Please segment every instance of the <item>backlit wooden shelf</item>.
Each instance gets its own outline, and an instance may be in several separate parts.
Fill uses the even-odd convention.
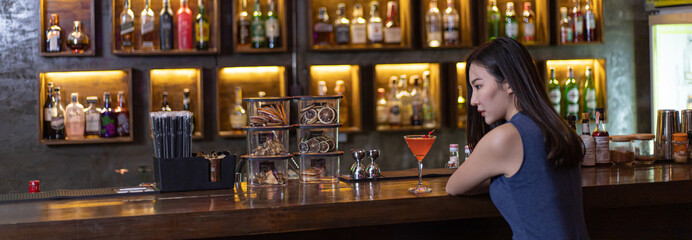
[[[238,16],[242,10],[241,5],[242,0],[232,0],[233,11],[232,18],[233,44],[232,44],[234,52],[241,53],[268,53],[287,52],[289,43],[287,36],[290,29],[287,28],[289,21],[286,0],[274,0],[278,21],[279,19],[280,31],[280,46],[276,48],[252,48],[250,44],[244,44],[242,45],[238,44],[239,40],[238,31]],[[254,9],[254,0],[244,0],[248,2],[246,11],[248,12],[250,21],[252,20],[252,13]],[[259,1],[264,18],[269,9],[268,1]],[[251,31],[249,36],[252,36]]]
[[[562,16],[560,12],[560,7],[567,7],[568,11],[568,15],[572,16],[571,15],[573,7],[574,7],[573,0],[556,0],[557,6],[554,8],[555,16],[554,22],[556,27],[553,32],[558,45],[563,45],[567,46],[574,45],[581,45],[602,44],[603,42],[604,25],[603,20],[603,11],[602,0],[590,0],[591,4],[590,3],[591,9],[595,17],[596,26],[596,30],[595,35],[596,39],[589,42],[584,41],[580,42],[574,42],[562,43],[561,38],[560,23],[562,19]],[[584,7],[585,1],[581,1],[581,9],[583,13]],[[584,34],[586,34],[586,28],[584,28]]]
[[[41,0],[40,5],[39,19],[40,27],[39,47],[40,55],[46,57],[82,57],[95,56],[96,37],[94,7],[94,0],[77,0],[73,1],[57,0]],[[58,14],[59,18],[59,25],[62,29],[61,37],[62,41],[61,52],[46,52],[46,31],[50,26],[50,14]],[[82,27],[82,32],[86,34],[89,38],[89,47],[82,53],[74,53],[67,46],[67,39],[73,28],[73,21],[81,21]]]
[[[343,80],[345,85],[346,90],[345,97],[340,100],[346,102],[349,107],[349,117],[347,122],[339,122],[343,125],[339,129],[340,132],[349,132],[347,133],[360,132],[362,129],[361,98],[360,94],[361,90],[360,85],[360,67],[357,65],[314,65],[310,67],[310,79],[308,95],[313,96],[318,96],[318,81],[325,81],[327,86],[327,95],[337,95],[335,91],[336,81],[339,80]]]
[[[550,43],[550,36],[551,32],[550,25],[550,21],[551,1],[547,0],[534,0],[524,1],[502,0],[497,0],[497,4],[500,14],[500,38],[505,36],[504,18],[506,9],[506,4],[509,2],[514,2],[516,21],[518,24],[518,35],[516,40],[527,46],[548,46]],[[523,2],[530,2],[532,10],[534,11],[535,37],[536,37],[535,43],[531,44],[525,44],[522,40],[523,33],[522,32],[522,13],[524,9]],[[477,10],[480,16],[481,29],[478,29],[481,39],[480,43],[488,42],[488,34],[487,9],[489,5],[489,0],[481,0]]]
[[[605,59],[566,59],[562,60],[547,60],[545,64],[546,66],[544,75],[547,82],[550,78],[550,68],[554,67],[556,78],[560,83],[561,88],[568,76],[568,68],[569,66],[573,67],[573,73],[579,89],[579,99],[580,113],[583,112],[583,90],[585,78],[585,70],[587,66],[591,67],[593,79],[595,84],[597,108],[603,108],[604,110],[605,119],[607,119],[608,114],[607,107],[607,100],[606,61]],[[577,117],[581,120],[581,115]]]
[[[89,144],[93,144],[116,143],[123,143],[132,142],[132,136],[128,137],[124,137],[102,138],[87,138],[79,140],[47,140],[41,139],[40,142],[42,144],[51,146],[52,145],[68,145]]]
[[[204,139],[204,96],[203,91],[204,87],[203,80],[202,68],[196,67],[189,68],[159,69],[150,69],[149,74],[149,112],[158,111],[161,107],[163,102],[162,95],[163,92],[168,92],[168,103],[173,111],[180,111],[184,109],[184,89],[187,88],[190,90],[190,108],[193,113],[196,120],[195,125],[195,131],[193,135],[193,139]]]
[[[420,11],[422,21],[419,21],[421,32],[420,36],[422,47],[425,49],[438,49],[461,48],[473,47],[474,32],[475,34],[474,28],[472,12],[473,5],[471,0],[454,0],[454,6],[458,13],[460,18],[459,21],[460,43],[457,45],[449,46],[445,46],[444,43],[438,47],[432,47],[428,46],[425,31],[426,33],[425,21],[424,21],[426,12],[429,10],[429,6],[430,0],[421,0]],[[445,0],[438,0],[437,5],[441,15],[442,15],[447,7],[447,4]],[[444,31],[443,33],[443,43],[444,41]]]
[[[246,137],[246,132],[241,130],[234,130],[232,131],[221,131],[219,132],[219,136],[223,138],[242,138]]]

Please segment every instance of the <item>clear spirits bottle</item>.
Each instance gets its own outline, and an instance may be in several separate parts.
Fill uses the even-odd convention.
[[[410,92],[408,90],[408,81],[406,75],[401,75],[399,81],[397,97],[400,101],[400,105],[401,125],[404,126],[411,126],[411,121],[412,105]]]
[[[192,39],[193,32],[192,13],[188,5],[188,0],[181,0],[180,7],[177,12],[177,35],[178,49],[184,50],[187,49],[191,49],[193,44]]]
[[[121,137],[128,136],[130,135],[129,107],[125,99],[124,92],[119,90],[118,95],[118,106],[114,110],[116,117],[117,126],[116,129],[117,135]]]
[[[51,133],[52,139],[60,140],[61,139],[65,139],[65,120],[64,122],[65,110],[61,103],[60,87],[55,87],[54,89],[55,107],[54,114],[51,119]]]
[[[247,9],[247,0],[240,0],[240,12],[238,15],[237,23],[238,23],[237,29],[238,43],[240,45],[249,45],[251,41],[250,30],[250,20],[249,15]]]
[[[161,50],[170,50],[174,48],[173,20],[173,11],[170,6],[169,0],[163,0],[163,5],[162,9],[160,13],[159,21],[160,29],[160,46]]]
[[[596,31],[596,21],[595,16],[591,8],[591,2],[590,0],[586,0],[586,3],[584,7],[584,19],[585,41],[588,42],[596,41],[597,40]]]
[[[49,82],[46,89],[47,95],[44,101],[43,114],[43,139],[51,139],[51,126],[52,116],[57,115],[56,106],[55,100],[53,94],[53,83]]]
[[[518,26],[516,18],[516,15],[513,2],[507,2],[504,20],[505,30],[505,36],[508,37],[515,39],[515,40],[518,39]]]
[[[384,34],[384,43],[389,44],[401,44],[401,29],[399,19],[398,10],[398,6],[397,2],[393,1],[389,1],[387,9],[387,20],[385,23],[383,32]]]
[[[401,126],[401,102],[398,97],[399,91],[398,83],[398,79],[396,76],[392,76],[389,92],[388,108],[389,110],[388,118],[389,126],[393,127],[397,127]],[[403,74],[404,79],[407,77]]]
[[[423,110],[423,128],[434,128],[436,124],[435,119],[435,111],[431,97],[430,88],[431,80],[429,71],[424,71],[422,77],[423,75],[423,88],[422,92]]]
[[[522,13],[522,29],[523,27],[522,35],[523,43],[528,45],[535,44],[536,38],[536,28],[534,20],[534,13],[531,8],[531,2],[524,2],[524,9]]]
[[[487,28],[488,34],[488,40],[491,41],[495,39],[496,38],[500,37],[500,21],[501,15],[498,7],[497,6],[497,1],[495,0],[490,0],[490,3],[487,10],[487,20],[488,24]]]
[[[413,86],[411,92],[411,125],[416,126],[422,126],[424,121],[423,104],[423,100],[420,77],[415,74],[412,78],[413,82]]]
[[[66,128],[66,134],[68,140],[78,140],[84,138],[85,128],[85,118],[84,107],[79,103],[78,98],[78,93],[71,93],[71,102],[66,108],[65,120]]]
[[[131,9],[131,0],[125,0],[123,10],[120,15],[120,25],[121,47],[121,51],[132,51],[134,46],[134,42],[135,20],[133,11]]]
[[[276,8],[274,0],[269,0],[268,5],[269,3],[269,10],[267,13],[267,17],[265,23],[266,39],[268,48],[277,48],[281,47],[281,30],[278,17],[277,16]]]
[[[141,31],[141,50],[150,51],[154,50],[155,28],[155,19],[153,10],[150,7],[150,0],[145,0],[145,6],[141,13],[140,17]]]
[[[440,12],[437,5],[437,0],[431,0],[429,4],[429,8],[425,15],[425,24],[426,38],[426,42],[429,47],[437,47],[441,46],[442,40],[442,21]]]
[[[577,117],[580,112],[579,105],[579,99],[580,95],[579,92],[579,88],[574,78],[573,69],[571,66],[568,66],[568,77],[564,84],[563,90],[563,94],[566,99],[566,117],[571,115]]]
[[[86,98],[88,106],[85,110],[85,132],[86,138],[99,138],[101,130],[100,119],[100,109],[97,108],[98,100],[97,96],[91,96]]]
[[[337,6],[337,11],[336,13],[337,17],[334,23],[334,33],[335,43],[339,45],[344,45],[350,43],[350,20],[346,16],[345,7],[346,9],[345,3],[339,3]]]
[[[345,83],[343,80],[337,80],[336,85],[334,90],[337,96],[338,95],[343,97],[340,101],[339,112],[339,121],[342,125],[342,126],[346,127],[350,126],[349,115],[350,108],[349,104],[349,100]]]
[[[104,107],[102,108],[101,115],[100,120],[101,118],[101,137],[106,138],[111,138],[117,136],[117,130],[116,132],[117,124],[117,120],[115,112],[111,105],[110,94],[109,92],[104,92]]]
[[[567,7],[562,7],[560,8],[561,18],[560,24],[561,38],[561,43],[566,44],[564,43],[569,43],[573,42],[573,37],[572,20],[571,16],[568,15],[568,11]]]
[[[353,18],[351,21],[350,31],[351,33],[351,44],[356,45],[360,45],[365,44],[367,40],[367,36],[366,31],[367,33],[366,21],[363,17],[363,8],[359,3],[355,3],[353,7]]]
[[[209,22],[206,13],[206,8],[203,0],[198,0],[198,6],[199,10],[197,15],[195,19],[195,45],[197,50],[206,50],[209,48],[210,34]]]
[[[582,133],[580,137],[584,145],[583,144],[584,153],[584,157],[581,165],[587,167],[591,166],[595,166],[596,157],[595,152],[596,143],[594,139],[591,135],[589,123],[589,113],[582,113]]]
[[[184,88],[183,93],[184,96],[183,101],[183,110],[186,111],[192,112],[191,107],[190,93],[190,89],[188,88]],[[192,122],[192,130],[190,130],[194,133],[195,132],[195,128],[197,124],[197,120],[195,115],[193,113]]]
[[[265,47],[266,35],[264,21],[260,3],[260,0],[255,0],[254,8],[253,13],[253,18],[251,22],[251,44],[252,48],[261,48]]]
[[[555,74],[555,70],[554,68],[550,68],[550,79],[548,85],[548,92],[549,98],[556,112],[559,116],[564,117],[562,108],[561,104],[562,100],[562,93],[560,84],[558,80],[556,79]]]
[[[320,7],[318,10],[318,16],[317,22],[313,25],[314,37],[314,45],[331,45],[333,41],[333,25],[329,22],[329,18],[326,7]]]
[[[51,14],[50,19],[50,26],[46,32],[46,52],[60,52],[62,49],[62,30],[59,24],[59,16],[56,14]]]
[[[584,82],[583,93],[583,102],[582,113],[588,113],[592,120],[595,116],[595,112],[597,105],[595,85],[592,72],[591,67],[587,66],[585,72],[586,78]]]
[[[162,106],[160,110],[161,111],[172,111],[172,110],[168,102],[168,92],[163,92],[162,95]]]
[[[580,42],[584,41],[584,17],[580,7],[580,0],[573,0],[574,2],[574,6],[572,10],[573,30],[573,35],[574,33],[573,40],[575,42]]]
[[[327,90],[326,81],[318,81],[318,85],[317,89],[318,91],[318,96],[326,96],[327,92]]]
[[[460,44],[460,18],[459,14],[454,5],[454,0],[447,0],[447,6],[442,16],[444,29],[443,36],[445,46],[454,46]]]
[[[368,21],[367,28],[367,36],[370,44],[377,44],[383,42],[383,25],[382,20],[379,14],[379,4],[376,0],[370,2],[370,17]]]
[[[378,98],[377,96],[376,112],[377,126],[379,127],[386,126],[388,122],[389,112],[387,108],[387,104],[388,104],[385,93],[385,89],[383,88],[379,88],[378,87],[377,92]],[[395,79],[396,81],[396,77],[394,77]]]
[[[232,129],[236,130],[240,130],[247,126],[247,120],[246,111],[242,105],[242,88],[236,85],[235,90],[235,103],[231,111],[231,117],[230,115],[231,125]]]

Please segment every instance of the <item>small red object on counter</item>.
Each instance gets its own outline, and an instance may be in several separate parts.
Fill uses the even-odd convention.
[[[31,180],[29,184],[29,193],[36,193],[40,192],[40,180]]]

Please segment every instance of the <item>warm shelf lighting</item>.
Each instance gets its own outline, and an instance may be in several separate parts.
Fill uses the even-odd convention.
[[[277,74],[281,70],[280,67],[273,66],[270,66],[266,67],[227,67],[222,69],[221,73],[224,74],[249,74],[253,73],[258,74],[256,73],[265,74]]]
[[[119,79],[123,78],[126,74],[124,71],[116,70],[111,70],[107,71],[88,71],[66,72],[52,72],[44,73],[45,78],[50,79],[53,81],[74,81],[87,80],[102,79],[106,78],[111,79]]]
[[[350,72],[352,67],[351,65],[316,65],[310,67],[310,71],[313,72],[318,72],[321,74],[325,74],[338,73],[340,74],[346,72]]]

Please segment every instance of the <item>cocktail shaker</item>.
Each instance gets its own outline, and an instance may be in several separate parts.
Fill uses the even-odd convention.
[[[673,146],[672,142],[673,134],[679,131],[679,126],[680,124],[678,115],[678,111],[669,109],[662,109],[657,111],[658,112],[656,130],[655,151],[655,155],[657,160],[666,160],[673,159]]]
[[[687,132],[692,131],[692,109],[686,109],[680,111],[681,123],[681,127],[680,132],[685,133],[689,133]]]

